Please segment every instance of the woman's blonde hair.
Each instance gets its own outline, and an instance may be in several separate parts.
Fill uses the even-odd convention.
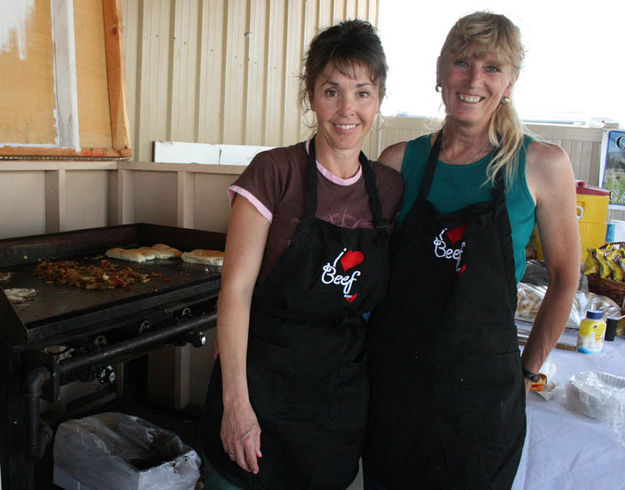
[[[440,69],[451,58],[474,58],[481,59],[494,55],[499,63],[512,65],[514,79],[518,76],[524,57],[524,49],[519,28],[505,16],[486,12],[475,12],[459,19],[449,32],[441,50],[437,77],[439,81]],[[489,130],[489,138],[492,145],[499,150],[487,168],[488,180],[493,181],[499,170],[505,167],[505,175],[507,182],[511,181],[518,167],[519,151],[522,145],[525,130],[511,100],[506,104],[501,102],[490,119]]]

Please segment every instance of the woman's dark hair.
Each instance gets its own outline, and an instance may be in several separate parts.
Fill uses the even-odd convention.
[[[346,21],[328,28],[318,33],[311,42],[304,63],[304,73],[301,77],[300,100],[304,105],[309,95],[313,93],[315,81],[330,62],[339,70],[347,76],[353,76],[353,65],[362,65],[368,68],[373,83],[377,86],[380,100],[384,98],[387,69],[386,59],[381,42],[374,27],[368,22],[356,19]]]

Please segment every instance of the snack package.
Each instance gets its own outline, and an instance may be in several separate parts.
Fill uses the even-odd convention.
[[[583,275],[597,274],[599,271],[599,263],[595,256],[595,249],[587,248],[587,256],[583,268]]]
[[[622,281],[624,276],[624,272],[620,265],[622,261],[623,255],[623,250],[619,248],[614,248],[605,254],[605,258],[611,271],[611,279],[617,281]]]
[[[620,244],[616,243],[607,243],[598,248],[588,248],[587,251],[588,252],[586,260],[583,266],[583,274],[586,275],[596,274],[603,279],[609,279],[621,282],[625,279],[625,248],[622,248]]]

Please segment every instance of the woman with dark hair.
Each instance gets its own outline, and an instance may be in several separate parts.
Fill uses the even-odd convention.
[[[441,131],[391,146],[382,153],[379,160],[402,172],[405,193],[392,248],[391,271],[387,298],[373,314],[368,329],[368,345],[371,398],[364,462],[366,489],[507,489],[513,484],[525,437],[525,397],[531,383],[564,328],[578,283],[580,251],[573,172],[567,154],[557,146],[540,142],[525,133],[510,98],[524,57],[519,30],[507,17],[480,11],[461,18],[449,32],[437,63],[437,87],[447,112]],[[517,285],[525,268],[524,250],[536,221],[539,229],[550,283],[526,346],[520,357],[514,318]]]
[[[346,489],[358,471],[368,403],[368,387],[363,352],[366,324],[363,315],[372,310],[384,296],[388,272],[388,227],[398,213],[403,189],[399,173],[366,158],[360,150],[379,110],[385,87],[386,62],[380,41],[372,25],[355,19],[320,32],[312,41],[306,60],[300,98],[308,102],[317,119],[316,135],[309,141],[260,153],[229,190],[233,204],[226,245],[217,322],[219,356],[209,385],[201,433],[206,471],[205,485],[212,490],[231,488],[283,490],[304,489]]]

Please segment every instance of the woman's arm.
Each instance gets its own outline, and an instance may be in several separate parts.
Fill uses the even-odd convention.
[[[222,283],[217,306],[217,337],[223,382],[223,396],[224,412],[222,421],[221,438],[225,451],[229,454],[235,454],[235,460],[240,467],[247,471],[258,473],[258,463],[257,458],[262,456],[260,449],[260,428],[249,399],[246,371],[246,361],[251,303],[253,290],[261,265],[270,224],[248,200],[239,196],[234,202],[227,235],[224,262],[221,277]]]
[[[378,158],[379,162],[394,169],[398,172],[401,172],[401,169],[403,161],[406,145],[406,141],[402,142],[396,143],[384,149]]]
[[[528,184],[536,203],[536,218],[549,279],[548,287],[522,355],[522,363],[525,368],[533,372],[538,372],[546,358],[557,342],[567,322],[579,281],[581,249],[576,211],[576,195],[573,171],[567,154],[557,146],[533,141],[528,152],[526,173]],[[526,381],[526,387],[528,390],[531,383]]]

